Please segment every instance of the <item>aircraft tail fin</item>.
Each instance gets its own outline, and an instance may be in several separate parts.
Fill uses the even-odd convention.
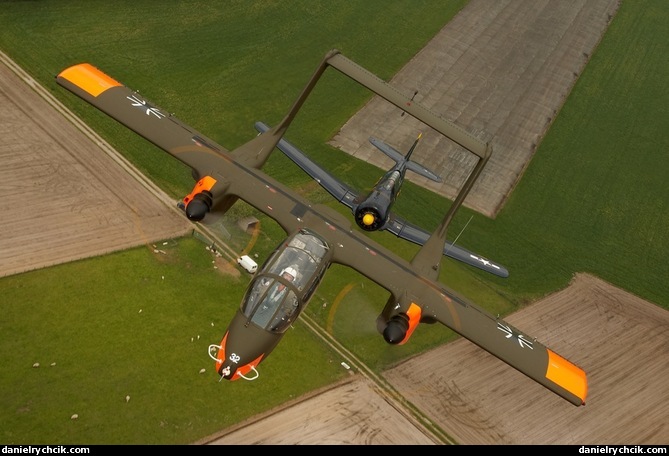
[[[409,160],[418,143],[422,136],[422,132],[421,131],[409,150],[405,156],[406,159]]]
[[[447,242],[447,230],[455,214],[461,205],[485,166],[492,153],[492,145],[486,144],[485,150],[463,185],[440,224],[427,241],[416,254],[411,263],[424,274],[437,281],[440,271],[442,254]]]
[[[369,142],[397,163],[404,163],[407,169],[412,171],[424,177],[436,182],[441,182],[442,178],[432,171],[414,161],[410,160],[410,157],[419,141],[421,139],[422,133],[421,133],[414,142],[412,146],[405,156],[391,146],[377,138],[371,137],[369,138]]]
[[[329,59],[339,54],[339,50],[333,49],[327,53],[283,119],[275,126],[265,131],[237,149],[238,153],[237,160],[247,166],[259,169],[263,166],[283,136],[322,75],[329,65]]]

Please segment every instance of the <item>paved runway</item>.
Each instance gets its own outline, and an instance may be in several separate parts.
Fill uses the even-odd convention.
[[[485,141],[492,142],[493,155],[465,201],[465,205],[494,218],[521,177],[541,141],[581,73],[618,8],[619,0],[582,0],[562,1],[540,0],[473,0],[389,82],[410,98],[415,91],[415,100]],[[442,175],[443,183],[436,183],[410,172],[406,178],[453,200],[474,165],[474,157],[451,141],[425,126],[378,96],[349,120],[331,144],[385,170],[393,165],[392,161],[373,147],[368,140],[369,136],[379,137],[400,151],[407,151],[421,130],[425,133],[412,158]]]

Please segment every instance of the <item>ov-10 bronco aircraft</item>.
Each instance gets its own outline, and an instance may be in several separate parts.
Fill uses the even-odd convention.
[[[183,199],[185,214],[191,220],[201,220],[211,211],[224,212],[240,198],[275,220],[288,235],[276,248],[253,277],[238,310],[226,330],[219,345],[209,346],[209,352],[222,379],[258,378],[258,365],[268,357],[307,304],[332,263],[349,266],[387,290],[389,294],[376,322],[378,330],[389,344],[405,344],[420,323],[441,323],[575,405],[584,405],[587,393],[587,378],[583,370],[536,340],[456,293],[438,280],[448,226],[491,154],[491,147],[407,97],[336,50],[327,53],[284,118],[273,128],[231,151],[188,126],[164,110],[88,63],[81,63],[65,69],[55,77],[58,83],[178,159],[191,168],[196,182],[192,192]],[[324,72],[329,67],[336,69],[478,156],[477,162],[440,224],[410,262],[368,238],[365,233],[353,229],[347,218],[328,206],[314,204],[260,170]]]
[[[422,245],[428,240],[430,233],[393,213],[391,209],[400,192],[407,169],[437,182],[442,179],[432,171],[411,160],[411,156],[421,137],[421,132],[407,153],[403,155],[391,146],[376,138],[370,136],[370,142],[397,163],[379,179],[369,193],[359,194],[313,161],[302,151],[285,139],[280,140],[277,147],[334,197],[338,201],[351,209],[357,225],[366,231],[386,230],[403,239]],[[508,277],[509,273],[505,267],[446,240],[443,250],[444,255],[504,278]],[[262,122],[256,122],[255,127],[260,133],[268,131],[270,127]]]

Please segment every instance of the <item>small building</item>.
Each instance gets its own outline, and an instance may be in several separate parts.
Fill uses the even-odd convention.
[[[258,226],[259,222],[257,218],[252,216],[248,216],[240,219],[238,223],[239,228],[246,232],[250,234],[254,232]]]

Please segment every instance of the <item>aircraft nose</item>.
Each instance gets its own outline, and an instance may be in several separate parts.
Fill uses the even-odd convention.
[[[375,219],[374,215],[370,213],[366,213],[363,217],[362,222],[367,226],[369,226],[373,224]]]
[[[218,372],[221,377],[221,380],[225,378],[228,379],[230,378],[231,371],[230,366],[224,366],[226,367],[221,366],[220,370]]]
[[[366,206],[357,208],[355,212],[355,220],[357,225],[361,228],[367,231],[373,231],[379,229],[382,223],[383,217],[379,211],[379,209],[373,205],[366,205]]]

